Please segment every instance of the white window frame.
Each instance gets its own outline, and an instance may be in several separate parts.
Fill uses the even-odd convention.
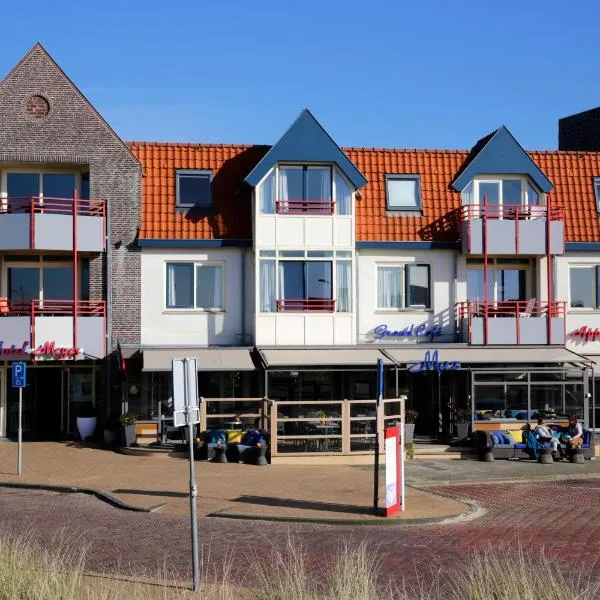
[[[568,311],[579,312],[600,312],[600,291],[598,287],[600,283],[600,263],[570,263],[568,266]],[[593,271],[595,294],[596,297],[595,306],[589,307],[573,307],[572,304],[571,273],[571,269],[579,269],[585,268],[594,270]]]
[[[217,261],[174,259],[164,260],[163,273],[163,311],[167,313],[224,313],[226,301],[225,265],[225,261]],[[168,290],[168,264],[185,265],[193,265],[193,307],[169,307],[167,302]],[[196,307],[197,299],[196,295],[197,289],[197,266],[216,266],[221,268],[221,291],[222,307],[204,308]]]
[[[422,190],[420,174],[405,173],[385,173],[385,180],[386,206],[386,211],[397,212],[404,212],[421,213],[423,204],[422,201]],[[390,206],[389,199],[389,181],[408,180],[416,182],[417,202],[417,206]]]
[[[308,213],[305,215],[310,217],[319,216],[323,216],[327,217],[336,216],[350,217],[354,215],[355,209],[355,205],[356,191],[345,175],[335,164],[323,163],[293,163],[281,162],[274,166],[261,180],[257,185],[255,191],[255,196],[258,200],[258,189],[264,182],[274,171],[275,177],[274,188],[275,192],[274,207],[275,212],[271,213],[261,212],[258,201],[256,203],[256,213],[262,216],[268,215],[287,216],[286,213],[277,213],[277,201],[279,200],[280,178],[279,171],[281,167],[290,168],[319,167],[329,167],[331,179],[331,200],[334,204],[333,214]],[[340,215],[338,211],[338,205],[335,199],[337,194],[336,183],[336,174],[340,176],[344,179],[351,191],[350,206],[350,213]],[[298,216],[298,213],[294,213],[293,216]]]
[[[493,297],[489,298],[489,302],[504,302],[498,299],[499,284],[497,275],[498,271],[507,270],[518,270],[526,271],[525,288],[525,295],[527,299],[533,299],[534,294],[533,291],[533,280],[534,270],[530,261],[528,264],[520,263],[509,263],[497,262],[499,259],[489,259],[488,269],[489,277],[493,278]],[[473,271],[471,270],[483,271],[484,267],[483,263],[479,264],[470,263],[466,263],[465,271]],[[465,273],[465,289],[468,284]]]
[[[521,183],[521,201],[520,206],[529,206],[527,199],[527,189],[529,185],[537,193],[538,199],[537,207],[545,204],[545,197],[534,182],[529,177],[516,174],[514,175],[509,174],[495,175],[480,175],[473,178],[465,187],[461,192],[461,202],[465,206],[464,197],[465,192],[472,183],[473,200],[473,204],[482,206],[483,204],[479,199],[479,185],[482,183],[499,183],[499,199],[498,208],[501,209],[504,205],[503,181],[508,180],[519,180]],[[517,206],[510,204],[509,206]],[[490,205],[495,207],[495,204]]]
[[[596,207],[598,215],[600,216],[600,177],[594,177],[593,184],[596,203]]]
[[[432,312],[434,303],[433,283],[434,279],[433,272],[433,265],[430,261],[398,262],[386,262],[380,261],[375,264],[376,272],[376,284],[374,287],[374,292],[375,296],[374,303],[377,313],[421,312]],[[379,287],[379,267],[395,267],[401,269],[402,306],[398,308],[390,307],[379,307],[379,296],[378,291]],[[429,270],[429,306],[412,304],[413,305],[407,305],[407,266],[427,266]]]
[[[214,205],[213,186],[213,172],[209,169],[176,169],[175,174],[175,204],[176,208],[197,208],[200,210],[207,210],[212,209]],[[209,184],[209,200],[208,204],[188,203],[180,203],[180,188],[179,184],[180,180],[180,176],[196,176],[204,178],[208,178]]]

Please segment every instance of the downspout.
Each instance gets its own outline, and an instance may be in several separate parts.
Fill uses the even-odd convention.
[[[242,346],[246,345],[247,336],[246,335],[246,265],[246,250],[242,248],[241,253],[241,297],[242,299],[240,304],[241,308],[241,327],[242,335],[240,340]]]
[[[106,221],[105,244],[106,266],[106,342],[105,369],[106,407],[106,416],[110,419],[111,411],[111,380],[110,357],[112,349],[112,262],[110,234],[111,230],[110,206],[107,200],[105,203],[105,217]]]

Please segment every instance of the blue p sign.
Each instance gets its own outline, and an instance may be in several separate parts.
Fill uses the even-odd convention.
[[[12,388],[22,388],[26,387],[26,362],[14,362],[12,365]]]

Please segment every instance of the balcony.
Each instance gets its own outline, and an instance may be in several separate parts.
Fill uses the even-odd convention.
[[[0,297],[0,354],[29,354],[36,360],[40,360],[93,357],[100,358],[105,357],[105,324],[106,310],[104,301],[40,300],[8,300]]]
[[[74,243],[80,252],[103,252],[105,248],[105,221],[106,205],[104,201],[73,198],[42,198],[37,197],[12,197],[0,199],[0,250],[40,250],[73,251]]]
[[[541,345],[565,343],[565,309],[566,303],[562,301],[542,302],[532,299],[525,301],[505,301],[493,302],[471,301],[459,303],[457,309],[458,337],[461,341],[474,345]]]
[[[461,207],[458,211],[457,220],[459,235],[462,241],[462,252],[468,254],[519,255],[543,255],[548,253],[547,240],[548,238],[550,254],[559,255],[564,254],[564,228],[563,207],[539,205],[524,206],[514,205],[487,205],[469,204]]]
[[[276,306],[277,312],[321,312],[330,313],[335,311],[335,299],[281,299],[276,301]]]
[[[335,201],[331,200],[276,200],[276,213],[281,214],[317,215],[333,215],[335,211]]]

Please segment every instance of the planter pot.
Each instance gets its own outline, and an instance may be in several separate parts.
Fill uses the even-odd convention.
[[[413,423],[405,423],[404,428],[405,439],[404,442],[407,443],[413,443],[415,424]]]
[[[107,446],[111,447],[116,445],[117,433],[117,432],[111,429],[105,429],[103,433],[104,440],[104,444]]]
[[[469,434],[470,424],[471,423],[458,423],[457,422],[456,427],[457,436],[459,440],[463,440],[467,438]]]
[[[122,433],[122,444],[127,447],[133,446],[136,442],[136,428],[135,423],[131,425],[127,425],[123,426]]]
[[[82,441],[88,438],[93,436],[95,432],[97,419],[96,417],[77,417],[77,428],[80,435]]]

